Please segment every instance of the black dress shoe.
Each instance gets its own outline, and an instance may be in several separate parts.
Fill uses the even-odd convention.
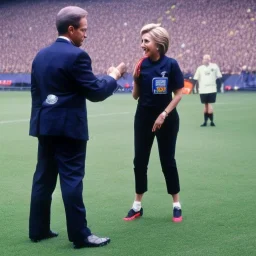
[[[88,236],[84,241],[83,243],[75,244],[74,242],[74,249],[78,249],[86,247],[99,247],[107,245],[109,242],[110,244],[110,238],[104,237],[105,238],[101,238],[97,236],[92,234],[93,235]]]
[[[31,240],[31,241],[36,243],[41,241],[42,240],[53,238],[58,236],[58,233],[52,231],[48,231],[50,232],[46,235],[35,237],[30,238]]]
[[[206,127],[207,125],[207,123],[203,123],[203,124],[199,126],[203,127]]]

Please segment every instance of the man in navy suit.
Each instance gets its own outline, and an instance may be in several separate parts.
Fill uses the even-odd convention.
[[[40,51],[35,58],[32,65],[31,86],[32,106],[30,124],[30,135],[38,138],[38,155],[37,164],[33,179],[30,210],[29,227],[29,237],[34,242],[58,236],[58,234],[50,230],[50,211],[53,192],[56,186],[57,176],[60,175],[60,183],[65,209],[68,236],[75,248],[104,246],[111,240],[107,237],[101,238],[91,233],[87,225],[86,214],[82,195],[83,185],[82,181],[85,173],[85,161],[88,133],[86,99],[95,102],[104,100],[113,94],[117,88],[117,80],[122,76],[126,68],[123,62],[117,67],[109,68],[108,74],[100,80],[92,73],[91,60],[88,54],[79,48],[87,36],[87,11],[78,7],[71,6],[61,9],[57,16],[56,25],[59,35],[57,41]]]

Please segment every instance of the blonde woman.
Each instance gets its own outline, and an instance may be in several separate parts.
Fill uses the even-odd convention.
[[[142,200],[144,194],[147,190],[147,172],[149,159],[152,146],[155,137],[157,138],[160,160],[163,173],[166,181],[167,191],[172,197],[173,205],[173,222],[182,222],[182,215],[181,206],[179,200],[179,193],[180,189],[178,172],[175,159],[175,153],[176,141],[179,128],[179,117],[176,108],[182,97],[182,90],[184,82],[182,73],[176,60],[165,56],[169,45],[169,36],[167,31],[158,24],[147,24],[141,30],[141,47],[144,52],[144,56],[137,64],[134,71],[134,88],[132,94],[134,99],[138,101],[135,117],[134,130],[135,153],[134,162],[135,186],[135,199],[132,206],[124,220],[128,221],[133,220],[143,215]],[[172,93],[174,93],[174,97],[172,99]]]

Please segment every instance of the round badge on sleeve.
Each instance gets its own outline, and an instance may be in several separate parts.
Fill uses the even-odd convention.
[[[58,97],[55,95],[52,94],[48,95],[46,99],[46,103],[51,104],[51,105],[56,103],[58,101]]]

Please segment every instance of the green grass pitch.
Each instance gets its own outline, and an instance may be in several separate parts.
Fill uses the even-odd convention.
[[[149,166],[149,190],[145,195],[143,203],[144,215],[141,219],[126,223],[122,220],[131,206],[134,198],[133,155],[133,121],[136,104],[130,94],[116,95],[101,103],[88,103],[88,114],[90,137],[87,148],[86,175],[84,181],[84,196],[89,226],[96,235],[109,236],[112,240],[107,247],[74,250],[67,237],[64,210],[59,184],[53,194],[52,215],[52,229],[60,233],[59,237],[34,244],[28,240],[28,217],[32,177],[36,162],[37,143],[36,139],[28,136],[28,121],[30,113],[30,94],[26,92],[1,92],[0,97],[0,180],[1,186],[0,201],[0,256],[54,255],[69,256],[80,255],[101,256],[129,256],[133,255],[146,256],[210,256],[214,255],[227,256],[249,256],[256,255],[256,199],[256,93],[226,93],[217,96],[217,102],[214,106],[216,127],[199,128],[203,120],[202,106],[197,95],[185,95],[178,107],[180,118],[180,129],[177,145],[176,158],[180,175],[181,189],[181,199],[184,219],[182,223],[172,223],[172,202],[166,191],[164,179],[160,167],[156,141],[153,146]]]

